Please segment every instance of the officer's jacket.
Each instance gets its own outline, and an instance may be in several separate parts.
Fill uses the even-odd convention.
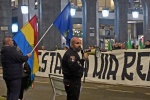
[[[62,72],[63,70],[64,79],[75,80],[81,80],[82,76],[83,76],[83,72],[84,60],[82,59],[80,59],[80,57],[77,52],[70,48],[70,49],[67,50],[64,55],[62,61]]]

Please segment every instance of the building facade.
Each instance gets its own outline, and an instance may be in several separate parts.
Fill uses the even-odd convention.
[[[77,36],[81,38],[83,42],[83,48],[87,48],[90,46],[99,46],[103,47],[107,41],[111,39],[115,42],[119,42],[123,43],[127,41],[129,39],[134,40],[138,40],[138,36],[143,35],[145,36],[145,40],[149,39],[150,23],[149,25],[150,19],[150,10],[149,6],[150,2],[149,0],[71,0],[72,4],[72,6],[76,8],[76,13],[74,17],[73,15],[73,28],[74,36]],[[0,24],[1,28],[0,35],[0,46],[2,46],[2,38],[9,33],[13,34],[14,35],[18,33],[12,33],[11,28],[12,23],[17,23],[18,25],[18,29],[22,29],[20,28],[31,18],[36,14],[38,17],[38,24],[39,40],[45,32],[50,26],[58,15],[66,5],[69,1],[70,0],[12,0],[14,1],[8,0],[2,0],[0,4],[0,20],[1,18]],[[52,27],[48,32],[44,38],[43,38],[38,47],[40,48],[43,44],[47,50],[55,50],[56,45],[60,47],[61,48],[63,43],[65,42],[64,38],[60,35],[59,30],[53,26]],[[29,14],[22,14],[21,11],[21,6],[23,5],[27,5],[29,10]],[[110,8],[109,9],[109,16],[105,17],[102,16],[102,10],[106,7]],[[138,8],[139,14],[138,18],[133,18],[132,15],[132,11],[136,8]]]

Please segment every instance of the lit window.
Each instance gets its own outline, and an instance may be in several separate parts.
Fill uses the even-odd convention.
[[[11,0],[11,5],[12,9],[18,8],[18,0]]]

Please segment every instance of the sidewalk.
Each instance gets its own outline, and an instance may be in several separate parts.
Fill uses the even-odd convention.
[[[0,76],[2,76],[2,67],[0,65]]]

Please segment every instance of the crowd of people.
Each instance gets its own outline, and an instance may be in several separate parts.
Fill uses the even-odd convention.
[[[69,49],[68,46],[67,46],[63,44],[63,48],[61,48],[57,45],[56,45],[54,50],[65,50],[65,51]],[[45,51],[46,50],[45,46],[42,45],[40,49],[41,50]]]
[[[112,48],[113,50],[122,49],[128,49],[126,45],[128,44],[122,43],[116,43],[114,44],[113,44]],[[150,48],[150,40],[146,40],[144,44],[141,45],[143,45],[143,49],[147,49]],[[140,48],[139,45],[135,45],[135,43],[132,43],[131,45],[131,49],[139,49]]]

